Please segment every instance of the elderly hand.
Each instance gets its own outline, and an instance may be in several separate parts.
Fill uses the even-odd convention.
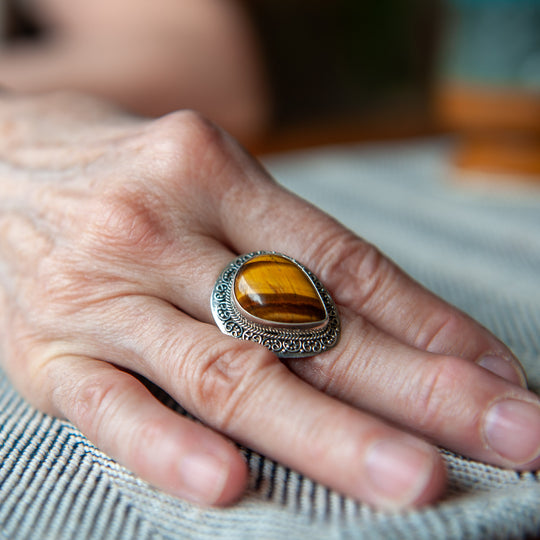
[[[205,504],[226,505],[239,497],[245,488],[247,471],[239,451],[229,441],[242,443],[354,498],[381,507],[415,506],[436,500],[445,487],[444,465],[433,443],[493,464],[527,470],[540,465],[540,410],[538,397],[525,389],[522,370],[507,348],[481,326],[416,284],[373,247],[312,206],[280,187],[228,136],[192,112],[175,113],[155,121],[132,118],[103,103],[79,96],[3,97],[0,101],[0,253],[1,351],[4,368],[20,392],[40,410],[69,419],[96,445],[151,483],[175,495]],[[331,292],[342,318],[342,339],[336,347],[311,359],[280,361],[262,346],[223,335],[213,323],[209,299],[217,275],[238,254],[260,249],[275,250],[296,258],[311,269]],[[183,418],[159,402],[136,377],[138,373],[161,387],[205,425]]]

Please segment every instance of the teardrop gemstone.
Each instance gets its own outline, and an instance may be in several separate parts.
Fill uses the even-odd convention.
[[[239,306],[252,317],[275,323],[289,325],[315,325],[324,323],[327,317],[326,309],[317,290],[308,276],[301,268],[292,261],[282,256],[275,254],[264,254],[253,257],[242,265],[236,276],[234,286],[234,295]]]

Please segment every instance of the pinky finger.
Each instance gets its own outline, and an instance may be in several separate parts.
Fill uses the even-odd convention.
[[[50,393],[53,409],[60,415],[71,421],[94,443],[103,451],[153,485],[175,496],[205,505],[227,505],[239,498],[245,490],[247,479],[247,467],[239,452],[227,439],[207,428],[177,414],[159,402],[139,380],[103,361],[81,357],[62,357],[49,364],[48,380],[55,384]]]

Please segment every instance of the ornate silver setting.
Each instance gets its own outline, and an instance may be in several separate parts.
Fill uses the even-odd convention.
[[[216,324],[223,333],[239,339],[250,340],[265,346],[280,358],[299,358],[317,355],[335,346],[339,340],[340,334],[340,322],[337,309],[331,297],[319,280],[310,270],[294,259],[278,252],[259,251],[240,256],[230,263],[222,272],[216,282],[211,297],[211,309]],[[281,325],[246,317],[238,307],[234,294],[234,284],[237,273],[244,263],[257,255],[275,254],[286,258],[301,268],[312,282],[318,292],[326,310],[327,317],[323,324],[316,327],[296,325]]]

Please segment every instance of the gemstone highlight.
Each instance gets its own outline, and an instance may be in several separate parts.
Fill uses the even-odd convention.
[[[287,258],[277,254],[266,254],[256,256],[244,263],[237,273],[234,284],[234,296],[239,306],[249,315],[257,319],[284,325],[315,325],[324,323],[327,318],[326,309],[318,292],[308,275],[296,264]]]

